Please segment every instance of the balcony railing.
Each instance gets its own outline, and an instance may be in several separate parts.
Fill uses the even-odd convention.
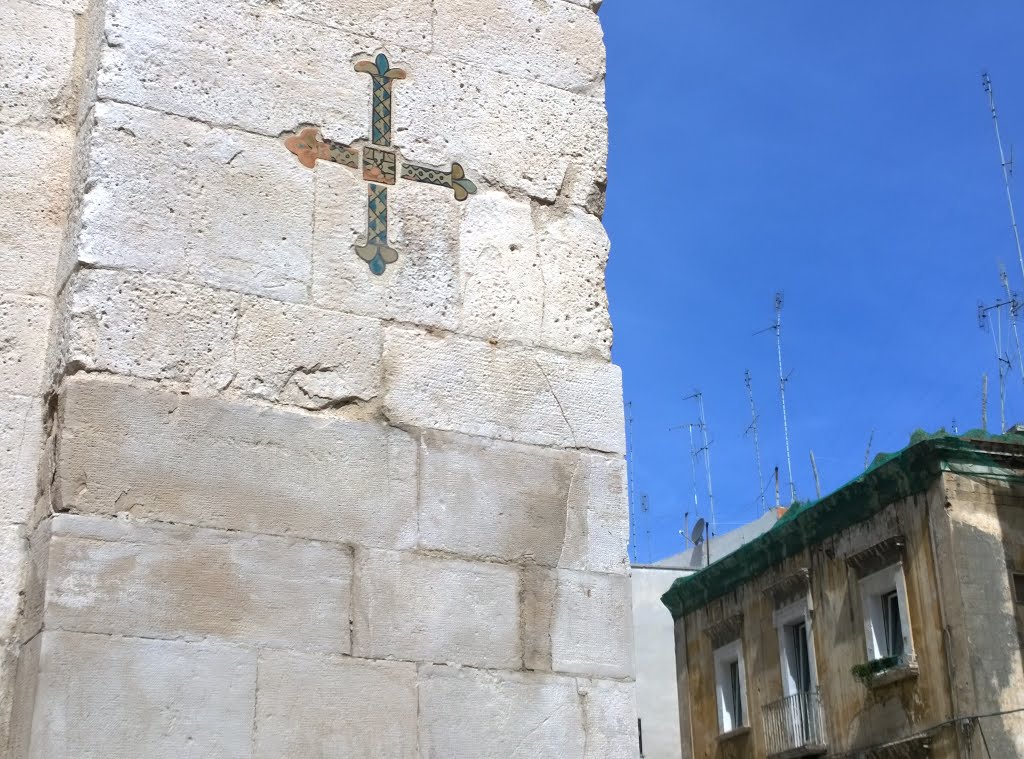
[[[815,691],[795,694],[767,705],[763,709],[763,719],[767,752],[769,756],[785,756],[789,757],[810,756],[824,754],[827,749],[824,732],[820,694]]]

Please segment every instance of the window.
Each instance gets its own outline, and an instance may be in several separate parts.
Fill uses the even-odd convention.
[[[895,657],[904,663],[914,655],[906,599],[906,586],[901,562],[863,578],[860,582],[861,596],[865,628],[868,661]]]
[[[817,678],[814,661],[814,655],[809,613],[806,600],[802,600],[775,611],[774,616],[774,623],[779,635],[779,646],[783,685],[783,696],[787,697],[802,693],[808,693],[817,690]]]
[[[1024,573],[1013,573],[1013,583],[1015,594],[1015,600],[1018,605],[1024,605]]]
[[[724,734],[747,726],[747,708],[744,664],[740,640],[736,640],[714,651],[714,658],[720,733]]]

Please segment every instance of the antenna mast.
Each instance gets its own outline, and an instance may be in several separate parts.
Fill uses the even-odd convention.
[[[1000,263],[1000,279],[1006,296],[1006,300],[1009,304],[1010,320],[1013,331],[1018,357],[1018,366],[1021,373],[1022,380],[1024,380],[1024,362],[1022,358],[1021,344],[1019,335],[1017,318],[1020,310],[1021,304],[1012,293],[1009,285],[1008,276],[1004,266]]]
[[[683,399],[685,400],[696,399],[699,413],[699,426],[702,436],[703,446],[701,450],[703,454],[709,505],[709,511],[711,530],[712,534],[717,534],[716,522],[712,484],[712,475],[710,457],[710,444],[703,401],[703,394],[697,389],[694,394]]]
[[[633,561],[635,565],[637,558],[636,519],[633,475],[633,426],[632,401],[626,403],[627,421],[627,495],[629,507]]]
[[[797,498],[791,460],[787,410],[785,390],[788,379],[784,374],[782,354],[781,321],[781,314],[784,300],[782,292],[776,292],[775,297],[775,304],[776,318],[774,329],[776,336],[779,371],[780,396],[782,409],[787,466],[790,488],[791,502],[796,502]]]
[[[761,514],[767,511],[765,495],[765,486],[763,480],[762,464],[759,444],[758,417],[757,411],[752,389],[752,380],[750,370],[745,370],[745,383],[750,404],[751,410],[752,420],[746,431],[748,433],[752,433],[754,445],[758,477],[759,497],[761,505]]]
[[[983,373],[982,378],[982,390],[981,413],[981,422],[983,431],[987,432],[987,410],[988,388],[988,377],[987,373]]]
[[[1007,308],[1012,312],[1017,306],[1016,302],[1012,297],[1004,301],[997,300],[992,306],[978,305],[978,321],[982,330],[988,331],[988,313],[995,310],[997,319],[996,330],[992,332],[998,367],[1000,407],[1000,434],[1005,433],[1006,429],[1005,409],[1006,393],[1006,377],[1012,370],[1012,363],[1003,345],[1002,324],[1002,309]]]
[[[1022,244],[1015,214],[1011,185],[1011,181],[1013,173],[1013,163],[1012,148],[1010,159],[1007,160],[1004,150],[1000,130],[992,81],[987,72],[982,74],[983,87],[988,96],[989,106],[993,121],[1006,194],[1019,264],[1021,269],[1022,277],[1024,277],[1024,253],[1022,253]]]

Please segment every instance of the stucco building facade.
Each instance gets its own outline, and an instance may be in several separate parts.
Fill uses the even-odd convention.
[[[676,581],[664,598],[675,620],[681,734],[685,756],[705,759],[756,756],[957,757],[1024,756],[1024,457],[1024,440],[1010,436],[993,441],[941,437],[912,445],[819,502],[791,509],[776,527],[701,573]]]

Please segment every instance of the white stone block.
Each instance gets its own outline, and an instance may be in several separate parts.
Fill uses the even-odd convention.
[[[474,336],[534,344],[539,341],[543,322],[546,287],[533,221],[531,203],[513,200],[499,192],[487,192],[471,199],[466,209],[461,227],[459,265],[461,300],[460,332]]]
[[[518,601],[519,588],[518,575],[513,567],[436,558],[396,552],[361,551],[357,554],[353,652],[354,656],[458,664],[478,667],[517,668],[521,662]]]
[[[44,624],[69,631],[193,640],[210,638],[275,648],[348,653],[352,571],[351,551],[346,546],[172,525],[145,524],[97,517],[57,516],[52,526]]]
[[[618,367],[603,362],[578,359],[517,346],[499,346],[458,336],[440,336],[400,327],[389,327],[385,335],[385,402],[390,419],[395,422],[523,442],[617,452],[624,452],[624,426],[621,397],[621,376]]]
[[[608,301],[605,285],[605,273],[610,243],[599,218],[576,208],[564,209],[540,209],[537,213],[540,252],[544,284],[543,322],[540,343],[553,349],[610,358],[612,343],[612,328],[608,311]]]
[[[0,50],[4,51],[0,64],[0,112],[0,123],[25,123],[46,124],[67,119],[72,113],[71,104],[74,88],[75,18],[72,13],[20,0],[5,0],[0,6]]]
[[[600,22],[592,11],[561,2],[537,2],[533,0],[439,0],[435,3],[434,52],[448,58],[463,60],[482,67],[545,83],[566,90],[581,91],[603,79],[605,67],[604,47]]]
[[[21,526],[0,526],[0,649],[4,648],[14,641],[18,632],[22,597],[27,581],[28,553],[28,545]]]
[[[404,548],[414,545],[416,526],[416,448],[407,434],[372,422],[355,422],[284,412],[237,402],[198,398],[76,377],[67,382],[62,405],[63,431],[60,447],[59,484],[64,506],[81,512],[107,514],[130,513],[133,517],[295,537],[350,542],[379,547]]]
[[[242,315],[237,340],[237,377],[233,386],[248,395],[313,409],[342,405],[353,400],[369,400],[379,395],[381,378],[382,332],[379,321],[321,309],[260,299],[248,302]]]
[[[89,264],[133,269],[180,280],[189,280],[285,300],[305,301],[311,266],[313,175],[290,156],[279,141],[232,130],[220,129],[146,110],[113,104],[98,104],[90,173],[91,190],[86,194],[79,258]]]
[[[623,458],[582,453],[579,467],[580,475],[573,478],[568,500],[569,506],[563,549],[559,563],[562,568],[596,572],[624,573],[628,571],[629,518],[626,467]]]
[[[422,756],[432,759],[524,759],[535,757],[578,759],[584,756],[583,708],[574,679],[537,674],[494,673],[444,667],[426,667],[421,670],[420,695],[420,741]]]
[[[416,665],[398,662],[374,662],[349,658],[314,656],[284,652],[265,651],[260,654],[256,715],[256,731],[253,759],[276,759],[310,757],[322,759],[418,759]]]
[[[370,79],[352,69],[352,57],[369,54],[393,40],[386,28],[377,39],[356,36],[248,4],[225,0],[186,4],[173,0],[111,0],[107,34],[111,46],[105,51],[100,79],[100,96],[221,125],[231,125],[274,136],[303,124],[319,125],[327,137],[346,144],[369,137]],[[406,66],[410,77],[395,84],[394,141],[406,160],[445,168],[456,160],[465,165],[472,179],[551,201],[561,192],[571,203],[587,204],[606,180],[607,128],[602,93],[579,95],[514,76],[508,76],[406,49],[392,49],[395,65]]]
[[[367,185],[356,170],[320,161],[317,165],[316,218],[314,236],[313,298],[317,304],[354,313],[451,329],[457,329],[459,294],[458,270],[459,266],[458,243],[459,221],[468,203],[457,203],[448,190],[404,181],[389,190],[389,242],[399,253],[399,260],[381,276],[374,276],[353,250],[354,245],[365,243],[367,232]]]
[[[83,270],[72,279],[71,328],[65,340],[66,360],[76,366],[148,379],[177,381],[189,385],[197,391],[214,392],[227,386],[233,378],[234,349],[233,342],[242,296],[236,293],[167,280],[154,279],[119,271],[103,270]]]
[[[27,523],[35,499],[37,474],[43,443],[43,413],[40,401],[34,398],[9,396],[0,396],[0,524]]]
[[[585,704],[585,726],[587,737],[584,759],[621,759],[635,756],[639,745],[635,692],[633,682],[620,682],[604,680],[579,680],[578,687]]]
[[[51,313],[52,301],[42,296],[26,296],[0,293],[0,393],[20,395],[35,395],[42,391],[47,338]]]
[[[431,46],[432,32],[432,0],[255,0],[258,5],[276,7],[286,14],[353,34],[370,35],[397,45],[414,49],[429,50]]]
[[[556,565],[563,551],[570,488],[580,460],[577,454],[555,449],[541,448],[444,433],[426,433],[421,444],[421,468],[419,542],[421,548],[458,554],[474,558],[537,562],[546,565]]]
[[[537,668],[544,668],[550,650],[550,666],[553,671],[585,675],[626,678],[634,674],[632,615],[629,579],[623,575],[584,573],[557,569],[553,583],[541,587],[537,595],[541,596],[553,589],[549,619],[545,613],[545,604],[539,600],[526,622],[528,643],[534,654]],[[539,570],[534,570],[530,576],[541,576]]]
[[[256,653],[231,646],[78,634],[59,631],[40,632],[39,668],[29,750],[17,755],[28,759],[181,759],[185,757],[250,757],[256,682]]]
[[[0,164],[3,168],[3,201],[0,205],[0,283],[4,290],[29,294],[51,295],[55,289],[56,269],[64,227],[67,221],[72,141],[69,130],[62,128],[41,129],[11,128],[0,132]],[[3,16],[5,6],[0,6],[0,20]]]

